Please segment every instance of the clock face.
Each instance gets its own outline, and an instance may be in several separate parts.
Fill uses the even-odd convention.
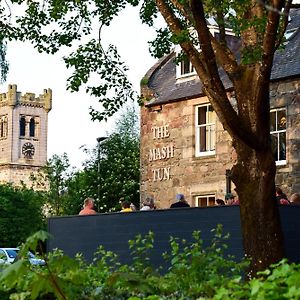
[[[26,142],[22,147],[22,153],[25,157],[26,158],[32,158],[35,152],[35,150],[34,145],[29,142]]]

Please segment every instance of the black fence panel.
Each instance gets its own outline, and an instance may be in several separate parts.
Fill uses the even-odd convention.
[[[82,253],[86,260],[91,261],[99,245],[103,245],[106,250],[110,250],[118,254],[122,263],[126,263],[130,262],[129,248],[128,241],[134,239],[137,234],[146,235],[150,230],[154,232],[154,248],[151,254],[151,261],[155,266],[164,265],[162,253],[170,250],[170,246],[169,241],[171,236],[191,241],[193,231],[201,231],[201,236],[204,242],[204,245],[208,245],[214,235],[212,229],[216,228],[218,224],[223,224],[223,233],[230,233],[230,237],[227,242],[228,248],[228,254],[234,255],[238,260],[244,255],[241,230],[239,206],[217,206],[219,207],[170,209],[151,211],[145,211],[126,213],[111,213],[86,216],[76,216],[54,217],[48,219],[48,230],[52,237],[48,242],[47,247],[48,251],[58,248],[64,251],[64,253],[72,257],[77,253]],[[291,261],[300,262],[300,223],[298,222],[300,215],[300,207],[292,206],[282,206],[280,209],[281,218],[285,241],[286,255]]]

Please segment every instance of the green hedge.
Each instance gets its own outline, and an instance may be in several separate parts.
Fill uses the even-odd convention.
[[[151,265],[149,257],[154,241],[154,235],[151,231],[145,236],[137,236],[135,240],[129,241],[129,247],[131,251],[132,263],[127,265],[120,264],[117,255],[100,247],[95,255],[94,262],[88,265],[79,254],[73,259],[66,256],[58,250],[43,256],[46,261],[46,265],[41,267],[32,266],[24,259],[19,260],[2,271],[0,278],[1,299],[45,299],[102,299],[127,299],[134,300],[145,299],[149,300],[164,299],[281,299],[300,299],[300,273],[298,264],[289,264],[285,259],[251,280],[245,280],[248,263],[246,261],[236,262],[233,257],[224,254],[227,236],[222,235],[221,225],[215,231],[215,236],[208,247],[204,247],[199,232],[193,232],[193,243],[188,243],[184,240],[170,239],[170,252],[162,254],[170,267],[166,269],[154,269]],[[23,253],[27,253],[28,249],[36,249],[39,240],[45,240],[47,236],[44,232],[38,232],[27,240],[22,249]]]

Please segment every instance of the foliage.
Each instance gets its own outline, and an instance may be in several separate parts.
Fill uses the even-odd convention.
[[[269,265],[282,257],[283,251],[278,210],[273,200],[275,185],[275,164],[271,146],[269,122],[269,86],[274,54],[282,42],[292,4],[290,0],[279,1],[227,0],[127,0],[55,1],[51,0],[37,1],[14,0],[10,2],[26,7],[24,13],[17,16],[16,20],[11,20],[11,8],[1,10],[2,32],[3,38],[31,41],[38,50],[55,54],[62,46],[70,47],[80,41],[78,49],[65,58],[66,66],[75,69],[68,82],[68,88],[72,91],[76,91],[85,84],[87,92],[99,98],[100,110],[91,109],[92,119],[102,120],[113,114],[128,100],[135,98],[126,75],[127,69],[113,45],[109,45],[105,50],[101,44],[101,32],[127,5],[140,6],[140,16],[142,21],[152,27],[160,12],[166,22],[166,28],[159,28],[157,39],[151,43],[151,51],[156,57],[168,53],[173,45],[178,45],[190,60],[203,85],[203,90],[222,124],[231,137],[237,155],[237,159],[231,174],[239,195],[242,219],[245,251],[252,259],[254,272]],[[239,39],[240,46],[236,52],[231,48],[226,35],[226,27],[230,27]],[[234,93],[235,102],[230,98],[223,81],[222,73],[227,75]],[[109,193],[102,191],[106,202],[112,201],[116,195],[111,189]],[[210,21],[216,24],[219,34],[213,36],[208,25]],[[126,172],[118,157],[111,156],[120,162],[122,177]],[[114,189],[119,188],[111,178],[108,182]],[[89,80],[93,77],[97,79],[94,87]],[[123,146],[117,139],[116,144]],[[104,163],[103,168],[106,173],[106,167]],[[276,237],[269,241],[270,236]],[[256,213],[249,214],[249,210]],[[98,31],[92,30],[96,27]]]
[[[16,299],[22,295],[26,299],[36,299],[43,295],[47,295],[48,299],[52,299],[51,295],[57,299],[181,299],[185,298],[194,299],[201,296],[206,297],[211,297],[222,287],[234,280],[241,280],[241,272],[245,264],[235,262],[223,253],[224,248],[222,244],[224,239],[219,227],[212,242],[208,247],[204,247],[198,232],[193,233],[194,240],[189,243],[175,239],[171,239],[171,253],[165,257],[170,268],[162,272],[152,267],[150,256],[154,241],[154,236],[152,232],[144,236],[137,236],[135,240],[129,241],[132,258],[132,263],[125,265],[120,264],[116,255],[99,247],[92,264],[85,262],[81,256],[71,259],[58,250],[43,257],[47,263],[45,267],[33,268],[25,259],[21,259],[16,263],[6,268],[0,276],[2,291],[6,292]],[[30,238],[30,242],[22,249],[23,253],[37,245],[36,239],[40,237],[45,238],[45,234],[41,232]]]
[[[43,188],[47,190],[44,194],[45,204],[45,210],[48,215],[73,215],[78,214],[82,207],[83,200],[88,197],[94,197],[96,205],[96,211],[101,212],[120,210],[119,198],[123,197],[139,207],[139,138],[138,115],[135,107],[127,106],[120,115],[112,132],[101,144],[99,149],[99,144],[93,149],[83,149],[89,157],[83,164],[83,170],[76,170],[70,166],[69,160],[67,154],[60,155],[53,155],[37,175],[32,175],[33,188]]]
[[[45,166],[41,168],[40,172],[36,175],[31,177],[34,186],[40,187],[42,186],[47,190],[44,194],[45,198],[45,209],[47,214],[60,215],[64,215],[68,200],[67,193],[68,186],[74,172],[73,168],[70,165],[68,157],[66,153],[60,156],[55,154],[50,158]]]
[[[25,241],[28,236],[32,234],[37,230],[44,229],[45,225],[45,221],[42,210],[43,202],[43,196],[41,192],[36,192],[30,189],[23,187],[19,188],[8,185],[0,185],[0,241],[1,247],[16,247],[20,244]]]
[[[9,69],[9,65],[6,59],[6,54],[7,46],[5,42],[0,37],[0,82],[2,83],[6,81],[6,79]]]
[[[132,259],[131,263],[126,265],[119,262],[117,255],[110,251],[106,251],[100,245],[92,263],[88,263],[79,255],[72,259],[66,256],[58,250],[43,256],[46,261],[46,266],[31,266],[26,259],[22,258],[2,271],[0,278],[1,285],[0,292],[3,299],[102,299],[129,299],[134,300],[145,299],[149,300],[168,299],[216,299],[299,299],[299,287],[300,265],[283,260],[260,273],[258,277],[248,281],[244,281],[244,272],[247,262],[238,262],[232,257],[223,254],[226,249],[225,242],[228,237],[221,234],[221,226],[215,230],[214,238],[208,246],[204,246],[199,232],[193,232],[193,241],[179,240],[175,238],[170,239],[170,252],[164,255],[168,269],[157,269],[152,267],[150,257],[154,242],[154,234],[150,232],[144,236],[138,235],[136,239],[129,242]],[[38,232],[27,240],[20,250],[24,255],[30,249],[36,249],[39,240],[45,241],[48,235],[44,232]]]
[[[72,179],[68,184],[68,195],[69,199],[73,199],[72,210],[68,212],[76,214],[82,204],[82,200],[87,197],[92,197],[96,199],[97,212],[103,212],[119,210],[119,199],[123,197],[139,207],[139,137],[138,118],[136,108],[127,106],[122,113],[116,122],[116,127],[108,137],[93,149],[84,149],[89,157],[84,163],[84,169],[76,173]]]

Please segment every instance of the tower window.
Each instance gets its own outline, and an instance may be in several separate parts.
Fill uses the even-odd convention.
[[[4,122],[1,118],[0,123],[0,137],[4,137]]]
[[[29,133],[30,137],[34,137],[35,135],[35,122],[34,118],[32,118],[30,119],[29,128]]]
[[[20,118],[20,136],[25,136],[26,121],[24,116]]]

